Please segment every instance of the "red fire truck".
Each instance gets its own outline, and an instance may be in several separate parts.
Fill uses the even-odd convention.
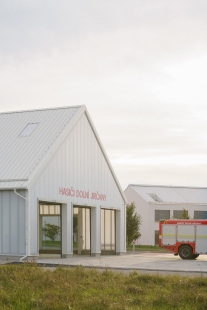
[[[160,220],[159,225],[159,246],[169,250],[175,254],[173,255],[179,255],[183,259],[193,259],[197,258],[201,254],[207,254],[207,220],[186,220],[170,219],[168,220]]]

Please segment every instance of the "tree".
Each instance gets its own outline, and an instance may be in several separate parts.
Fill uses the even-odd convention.
[[[141,220],[141,216],[135,212],[136,207],[134,202],[132,202],[132,203],[126,206],[126,227],[127,243],[131,245],[132,241],[138,239],[141,235],[140,230]]]
[[[190,219],[189,214],[188,216],[188,211],[183,208],[182,214],[181,215],[181,219]]]
[[[55,225],[55,224],[46,223],[46,220],[44,223],[44,228],[43,226],[42,231],[44,231],[46,237],[50,238],[53,242],[60,233],[60,226]]]
[[[179,219],[190,219],[190,216],[188,215],[188,211],[183,208],[181,215],[173,216],[172,217],[172,218]],[[181,212],[177,213],[180,214],[180,213]]]

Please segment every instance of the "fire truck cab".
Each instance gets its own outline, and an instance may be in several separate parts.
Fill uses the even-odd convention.
[[[207,220],[186,220],[170,219],[168,220],[160,220],[159,225],[159,246],[168,250],[174,253],[174,255],[178,255],[183,259],[193,259],[197,258],[201,254],[207,254]]]

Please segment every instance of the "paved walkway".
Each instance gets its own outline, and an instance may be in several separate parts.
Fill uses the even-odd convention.
[[[50,267],[55,267],[59,265],[70,267],[81,265],[89,268],[108,269],[125,272],[131,272],[135,270],[141,273],[169,274],[177,274],[189,276],[202,276],[207,277],[207,255],[200,255],[197,259],[193,260],[183,260],[178,256],[174,256],[173,254],[163,253],[155,253],[145,252],[131,253],[127,252],[125,255],[119,256],[106,256],[94,257],[86,256],[74,255],[69,258],[65,258],[63,259],[55,257],[53,258],[39,258],[37,263],[43,266]],[[1,261],[0,259],[0,264],[11,262],[9,261]]]
[[[203,276],[207,277],[207,255],[200,255],[197,259],[193,260],[183,260],[178,256],[174,256],[173,254],[163,253],[154,253],[146,252],[144,253],[140,252],[138,253],[127,253],[126,255],[118,256],[106,256],[94,257],[74,255],[70,258],[64,259],[57,258],[49,259],[43,258],[38,260],[38,263],[47,265],[48,266],[55,266],[59,265],[70,266],[75,266],[80,265],[91,268],[110,269],[121,271],[130,272],[136,270],[140,273],[144,273],[169,274],[179,274],[195,276]]]

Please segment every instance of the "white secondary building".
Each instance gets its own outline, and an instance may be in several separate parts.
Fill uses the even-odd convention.
[[[184,209],[188,212],[188,216],[193,219],[207,219],[207,188],[184,187],[168,186],[133,185],[129,185],[125,191],[125,194],[129,204],[134,202],[136,206],[136,212],[142,216],[142,223],[140,231],[141,237],[137,240],[137,244],[144,245],[153,245],[158,244],[158,238],[159,220],[161,219],[180,218]]]
[[[19,111],[0,114],[0,250],[0,258],[22,257],[35,258],[42,254],[46,255],[55,254],[65,257],[74,253],[96,256],[109,253],[120,254],[126,252],[126,214],[125,209],[126,199],[113,170],[85,106],[75,106],[40,110]]]

